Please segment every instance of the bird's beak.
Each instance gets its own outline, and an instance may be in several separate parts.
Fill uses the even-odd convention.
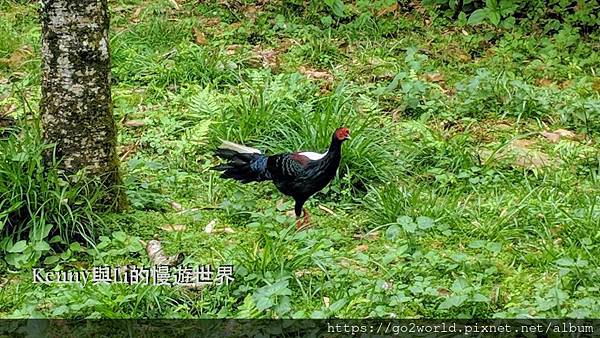
[[[347,140],[351,140],[351,136],[350,135],[346,136],[345,140],[346,139]]]

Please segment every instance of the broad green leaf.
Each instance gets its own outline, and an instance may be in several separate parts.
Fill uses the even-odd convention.
[[[343,308],[346,304],[347,302],[346,298],[342,298],[333,303],[329,308],[333,313],[337,312]]]
[[[570,258],[566,257],[567,258],[562,258],[557,260],[556,263],[557,264],[561,266],[574,266],[575,264],[574,260]]]
[[[458,307],[463,304],[467,297],[463,295],[453,295],[444,300],[439,306],[438,309],[440,310],[444,310],[449,309],[453,307]]]
[[[333,14],[339,17],[343,17],[345,16],[344,11],[344,4],[342,0],[325,0],[326,5],[332,10]]]
[[[322,311],[313,311],[310,316],[311,319],[319,319],[326,318],[326,314]]]
[[[329,16],[322,16],[320,20],[323,25],[327,27],[332,26],[334,21],[333,21],[332,17],[328,15]]]
[[[419,228],[424,230],[433,227],[434,223],[434,221],[432,218],[424,216],[418,216],[416,220]]]
[[[490,251],[495,253],[499,253],[500,252],[502,248],[502,244],[497,242],[490,242],[486,244],[486,249]]]
[[[403,225],[403,229],[407,232],[410,233],[414,233],[416,231],[417,227],[417,225],[416,224],[411,222],[412,223],[410,223]]]
[[[399,216],[396,221],[398,224],[403,225],[414,222],[410,216],[403,215],[405,216]]]
[[[458,277],[453,283],[451,290],[455,292],[459,292],[462,291],[468,287],[469,287],[469,284],[467,280],[463,277]]]
[[[39,226],[35,226],[34,225],[31,239],[34,240],[40,240],[40,241],[48,237],[49,234],[53,227],[53,224],[47,223],[43,223],[43,224]]]
[[[486,6],[487,8],[491,8],[494,9],[498,7],[498,3],[497,0],[486,0]]]
[[[35,243],[34,248],[35,251],[46,251],[50,250],[50,247],[48,243],[44,241],[39,242]]]
[[[484,240],[476,240],[474,241],[469,243],[468,246],[470,248],[476,249],[477,248],[481,248],[485,246],[487,242]]]
[[[265,286],[259,289],[258,288],[258,292],[264,295],[268,296],[285,295],[290,295],[292,291],[288,289],[289,281],[286,279],[287,280],[281,280],[277,282],[270,285]]]
[[[81,251],[81,245],[77,242],[73,242],[72,244],[71,242],[69,249],[70,247],[70,250],[74,252],[78,252]]]
[[[287,296],[283,296],[279,301],[277,305],[274,309],[275,312],[280,316],[282,316],[286,314],[291,311],[291,307],[290,298]]]
[[[482,8],[484,9],[480,9],[476,10],[470,15],[467,23],[470,25],[476,25],[482,23],[488,16],[488,12],[487,8]]]
[[[61,237],[57,235],[57,236],[52,237],[49,241],[49,243],[57,243],[62,242],[62,241]]]
[[[122,231],[115,231],[117,232],[113,232],[112,235],[114,239],[121,242],[125,242],[127,238],[127,235]]]
[[[502,21],[502,27],[508,29],[510,29],[514,27],[516,22],[516,20],[513,16],[507,18]]]
[[[393,224],[389,226],[386,231],[386,237],[391,240],[395,240],[398,236],[399,235],[401,230],[399,226],[395,224]]]
[[[499,22],[500,24],[501,17],[499,12],[490,10],[489,12],[488,10],[488,17],[490,21],[494,26],[498,26]]]
[[[127,248],[129,252],[138,252],[143,250],[144,248],[139,239],[137,237],[133,239],[133,240],[128,246]]]
[[[479,293],[477,293],[473,295],[472,300],[476,302],[489,302],[490,300],[489,298]]]
[[[457,262],[463,262],[467,260],[469,256],[461,252],[457,252],[459,253],[455,253],[451,254],[451,259]]]
[[[6,250],[10,253],[20,253],[24,251],[27,247],[27,243],[25,240],[21,240],[16,243],[8,250]]]
[[[51,265],[56,263],[61,259],[57,256],[49,256],[44,259],[44,264],[49,265]]]
[[[274,304],[275,303],[271,300],[272,299],[263,295],[257,294],[254,296],[255,300],[256,306],[258,310],[263,311],[273,306]]]

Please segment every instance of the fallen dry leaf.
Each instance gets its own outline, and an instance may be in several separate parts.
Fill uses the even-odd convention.
[[[376,15],[378,17],[380,17],[390,13],[394,13],[398,10],[399,6],[399,5],[397,2],[392,5],[387,7],[382,8]]]
[[[322,270],[318,268],[311,268],[309,269],[305,269],[299,270],[294,272],[294,275],[299,278],[306,275],[318,275],[322,274]]]
[[[330,304],[330,298],[328,297],[323,297],[323,301],[326,308],[329,308]]]
[[[540,86],[548,87],[553,85],[553,81],[549,79],[545,78],[539,78],[541,79],[537,79],[536,82],[537,85]]]
[[[9,128],[15,125],[15,119],[10,116],[4,116],[0,115],[0,136],[3,136],[4,132],[3,130],[7,128]]]
[[[206,38],[204,33],[195,27],[192,29],[194,37],[194,41],[199,45],[205,45],[207,42]]]
[[[570,138],[575,138],[576,136],[574,132],[568,130],[562,129],[558,129],[553,132],[557,134],[561,137]]]
[[[355,251],[360,252],[364,252],[368,250],[369,248],[369,246],[365,244],[361,245],[358,245],[355,249]]]
[[[525,139],[520,139],[512,142],[510,147],[515,158],[513,163],[518,166],[526,168],[538,168],[547,166],[551,165],[553,161],[549,157],[548,155],[540,151],[535,150],[530,148],[534,143],[534,141]]]
[[[568,130],[562,129],[558,129],[553,132],[543,131],[540,133],[543,137],[547,138],[550,142],[554,143],[558,142],[561,138],[574,139],[578,138],[574,132]]]
[[[322,205],[318,205],[318,208],[334,216],[337,216],[335,212],[334,212],[330,209]]]
[[[138,147],[138,143],[129,143],[131,144],[127,144],[120,147],[119,158],[121,162],[122,162],[127,159],[130,155],[136,151]]]
[[[17,110],[17,105],[13,103],[9,103],[11,104],[8,104],[0,106],[0,116],[5,115],[3,116],[7,116]]]
[[[241,28],[242,22],[234,22],[236,23],[232,23],[229,25],[229,29],[233,30],[237,30],[240,26]]]
[[[171,256],[167,256],[163,251],[162,246],[160,241],[156,240],[150,240],[146,245],[146,251],[149,257],[150,261],[152,265],[166,265],[171,266],[175,265],[183,259],[183,255],[180,253]]]
[[[0,63],[7,65],[11,68],[16,69],[20,68],[22,64],[32,56],[33,56],[33,50],[28,46],[24,46],[19,49],[15,50],[10,56],[9,58],[4,58],[0,59]]]
[[[171,200],[170,205],[174,210],[178,211],[182,211],[183,209],[182,205],[179,203],[175,201],[172,201]]]
[[[254,22],[256,18],[257,14],[257,10],[256,6],[252,5],[247,5],[243,10],[244,16],[250,20],[252,22]]]
[[[345,257],[341,257],[339,261],[339,265],[345,268],[348,268],[358,272],[365,273],[367,273],[369,270],[365,267],[359,264],[355,261],[349,259]]]
[[[446,288],[441,287],[437,289],[437,292],[439,296],[443,296],[446,297],[451,295],[451,291]]]
[[[299,68],[299,72],[305,75],[310,78],[319,79],[331,80],[333,79],[333,75],[328,72],[324,71],[320,71],[312,69],[307,68],[304,66],[300,66]]]
[[[227,46],[225,51],[226,55],[232,55],[236,53],[236,52],[241,46],[236,44],[232,44],[232,45]]]
[[[279,66],[278,57],[279,52],[275,50],[261,50],[259,46],[258,46],[253,49],[253,55],[250,61],[254,66],[262,65],[264,68],[269,67],[271,68]]]
[[[512,161],[512,164],[516,166],[531,169],[545,167],[558,164],[559,160],[552,159],[542,151],[530,148],[534,145],[534,140],[522,139],[514,140],[507,146],[495,152],[487,149],[482,149],[478,151],[480,157],[486,162],[493,159],[496,160],[507,160]]]
[[[526,168],[538,168],[548,166],[553,163],[552,162],[549,157],[549,156],[544,153],[538,152],[530,153],[524,154],[517,156],[514,162],[515,165]]]
[[[173,6],[175,10],[179,10],[180,8],[180,7],[176,0],[169,0],[169,1]]]
[[[127,120],[122,124],[128,127],[141,127],[146,125],[145,121],[141,120]]]
[[[511,142],[511,146],[514,148],[524,149],[528,150],[535,142],[533,140],[523,139],[516,139]]]
[[[229,227],[225,227],[227,228],[219,229],[215,229],[214,228],[213,233],[224,233],[231,234],[236,232],[231,228]]]
[[[600,93],[600,78],[598,78],[593,82],[592,87],[592,89],[598,93]]]
[[[471,60],[471,56],[465,53],[459,53],[458,52],[457,57],[459,60],[459,61],[466,62]]]
[[[137,7],[135,11],[132,14],[131,21],[134,23],[136,23],[140,21],[139,17],[142,11],[143,7]]]
[[[214,26],[220,23],[221,21],[219,17],[211,17],[213,18],[208,18],[203,21],[203,26],[207,26],[209,27]]]
[[[192,208],[190,209],[185,209],[177,212],[178,216],[179,215],[187,213],[196,212],[200,210],[199,208]]]
[[[557,143],[559,141],[560,137],[560,135],[556,133],[548,132],[544,131],[540,133],[540,134],[551,142],[553,143]]]
[[[218,220],[214,219],[207,224],[204,230],[205,232],[209,234],[213,232],[214,229],[217,222],[217,221]]]
[[[424,77],[426,81],[431,82],[443,82],[445,81],[444,77],[441,73],[437,73],[427,73]]]
[[[565,89],[569,87],[571,87],[572,83],[572,80],[566,80],[561,83],[560,82],[560,87],[561,89]]]
[[[181,224],[167,224],[159,226],[160,229],[170,232],[176,232],[185,231],[187,227],[185,225]]]
[[[365,234],[355,234],[353,237],[354,239],[361,240],[365,239],[370,240],[376,240],[379,238],[380,234],[380,232],[379,231],[375,231],[373,232],[369,232]]]

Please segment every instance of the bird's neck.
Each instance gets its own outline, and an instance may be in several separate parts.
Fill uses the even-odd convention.
[[[332,138],[332,140],[328,150],[327,155],[329,157],[340,157],[341,153],[341,151],[342,141],[341,141],[334,135]]]

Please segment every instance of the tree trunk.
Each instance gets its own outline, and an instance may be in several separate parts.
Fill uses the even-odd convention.
[[[41,109],[42,125],[46,142],[56,144],[55,155],[61,161],[58,168],[67,174],[72,174],[84,169],[89,176],[101,178],[107,191],[107,202],[119,209],[125,204],[118,167],[118,158],[116,152],[116,127],[112,112],[112,104],[110,86],[110,59],[108,34],[109,22],[107,0],[42,0],[41,16],[42,28],[42,90]]]

